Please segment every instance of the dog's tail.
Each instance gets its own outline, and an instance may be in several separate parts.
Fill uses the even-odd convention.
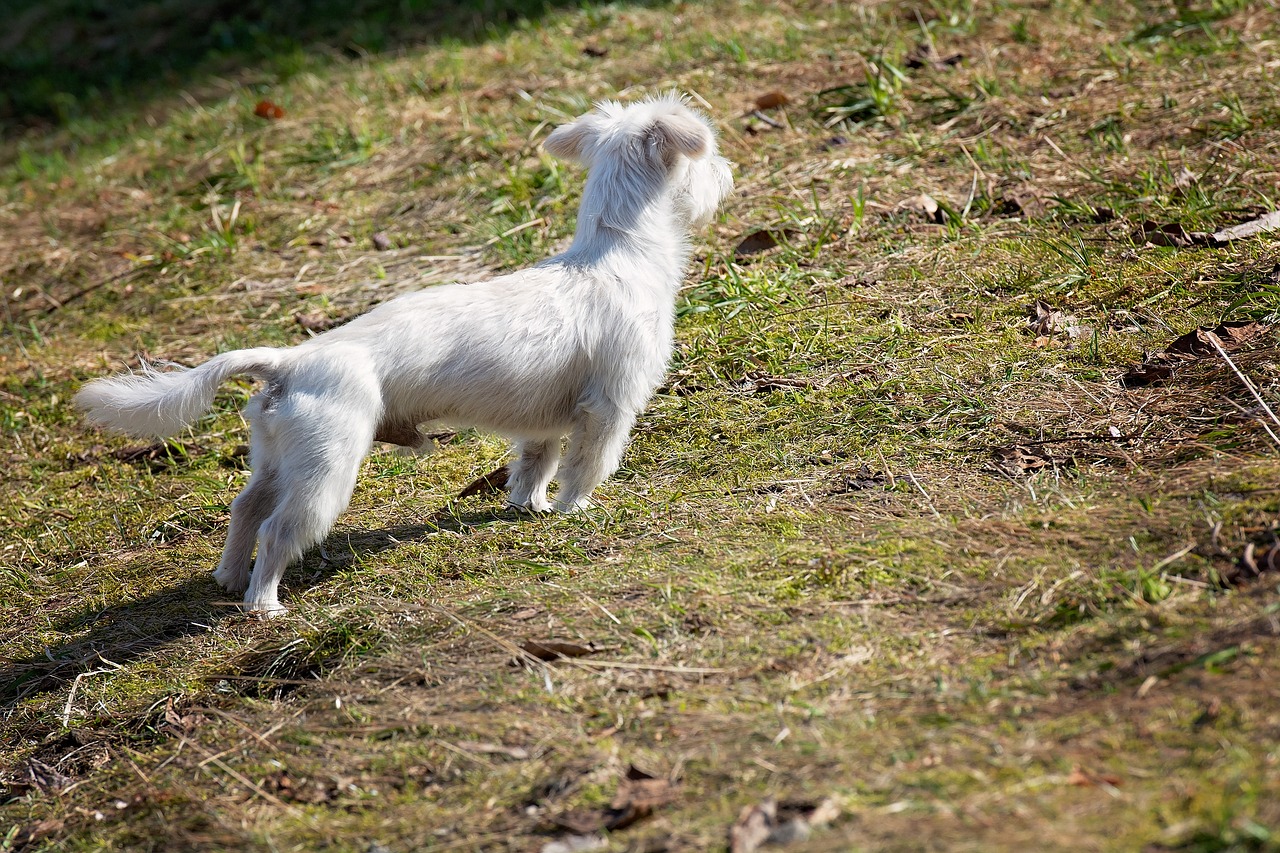
[[[145,364],[143,373],[94,380],[85,385],[75,396],[75,405],[86,413],[91,422],[137,437],[166,437],[178,433],[211,408],[218,387],[227,377],[246,374],[269,381],[277,378],[282,368],[290,359],[286,349],[264,347],[232,351],[218,356],[193,369],[182,368],[162,373]]]

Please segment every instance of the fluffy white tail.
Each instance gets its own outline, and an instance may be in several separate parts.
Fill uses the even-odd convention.
[[[271,381],[288,360],[287,350],[264,347],[233,351],[220,355],[193,369],[183,368],[162,373],[144,366],[145,373],[93,380],[76,394],[75,403],[93,423],[138,437],[165,437],[178,433],[211,408],[218,386],[229,376],[247,374]]]

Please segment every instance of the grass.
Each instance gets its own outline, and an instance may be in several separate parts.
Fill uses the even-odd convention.
[[[930,3],[624,4],[447,6],[437,19],[413,3],[365,14],[222,18],[225,40],[135,66],[114,12],[96,18],[75,2],[22,19],[31,39],[5,61],[10,122],[0,144],[0,225],[5,334],[0,340],[0,424],[6,438],[0,557],[0,849],[521,849],[600,827],[630,765],[672,783],[671,801],[605,839],[609,850],[722,850],[741,809],[764,800],[838,804],[840,816],[796,849],[1272,850],[1280,846],[1276,575],[1242,578],[1240,554],[1276,541],[1278,452],[1249,389],[1217,358],[1186,359],[1163,384],[1124,389],[1118,377],[1195,327],[1247,320],[1267,327],[1230,358],[1276,407],[1277,243],[1265,235],[1215,249],[1149,245],[1143,222],[1208,232],[1275,210],[1280,141],[1268,45],[1280,35],[1267,4]],[[696,93],[719,125],[739,190],[705,234],[678,305],[678,351],[598,509],[575,517],[526,519],[501,511],[498,496],[455,499],[462,486],[503,461],[502,441],[465,432],[428,459],[372,454],[350,507],[328,539],[286,575],[288,617],[265,624],[238,616],[209,579],[245,468],[244,383],[224,386],[212,415],[183,437],[152,447],[91,432],[67,406],[80,382],[150,357],[192,364],[219,350],[304,340],[298,314],[340,321],[400,292],[519,267],[554,253],[571,234],[582,174],[539,151],[547,130],[602,99],[673,88]],[[136,27],[168,46],[190,18],[177,0]],[[592,653],[553,663],[528,662],[525,641],[577,642]],[[56,36],[67,27],[101,37],[75,66]],[[738,256],[742,238],[763,228],[779,245]],[[786,102],[752,114],[756,97],[777,90]],[[263,98],[284,106],[276,121],[253,115]],[[1057,320],[1031,320],[1038,299]]]

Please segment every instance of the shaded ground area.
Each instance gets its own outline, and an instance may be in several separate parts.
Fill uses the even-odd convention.
[[[96,0],[57,0],[53,2],[16,2],[6,10],[7,32],[0,40],[0,115],[12,128],[42,122],[106,117],[120,109],[132,109],[141,100],[192,87],[205,89],[211,76],[230,74],[261,82],[283,80],[341,58],[353,59],[439,41],[488,39],[532,21],[557,4],[546,0],[418,0],[347,2],[296,0],[265,4],[163,0],[135,3],[109,3]]]
[[[515,8],[524,25],[478,29],[475,6],[357,5],[351,14],[290,2],[262,13],[201,6],[223,29],[162,3],[136,10],[165,84],[231,68],[207,88],[153,93],[129,57],[141,41],[110,41],[126,12],[57,4],[15,19],[47,45],[71,13],[104,42],[63,78],[31,52],[21,73],[84,99],[94,78],[117,79],[111,116],[89,110],[0,146],[1,414],[6,488],[0,491],[0,847],[13,850],[756,850],[765,840],[797,850],[1274,850],[1280,842],[1280,547],[1279,247],[1267,223],[1280,173],[1274,10],[1254,4],[809,3]],[[189,364],[237,346],[291,344],[409,289],[526,266],[560,249],[572,232],[582,174],[539,151],[545,133],[599,98],[684,89],[714,117],[739,190],[695,246],[695,264],[678,302],[678,353],[597,510],[575,517],[529,518],[502,511],[499,493],[457,494],[504,460],[503,442],[469,433],[445,437],[432,457],[370,456],[351,506],[330,536],[285,576],[286,618],[260,623],[238,615],[209,578],[247,465],[242,407],[253,387],[229,382],[208,419],[169,443],[137,443],[89,431],[66,404],[82,381],[154,358]],[[400,24],[431,14],[453,21],[433,35]],[[172,46],[199,29],[190,58]]]

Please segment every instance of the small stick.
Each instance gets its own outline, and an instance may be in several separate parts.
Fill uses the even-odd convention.
[[[1262,408],[1275,424],[1280,428],[1280,420],[1261,396],[1254,385],[1232,360],[1222,346],[1216,334],[1210,333],[1206,335],[1219,354],[1235,374],[1239,378]],[[1258,420],[1276,445],[1280,448],[1280,438],[1260,416]]]
[[[924,497],[930,510],[937,520],[942,521],[942,517],[938,512],[935,507],[930,496],[911,471],[907,471],[906,476],[915,487]]]

